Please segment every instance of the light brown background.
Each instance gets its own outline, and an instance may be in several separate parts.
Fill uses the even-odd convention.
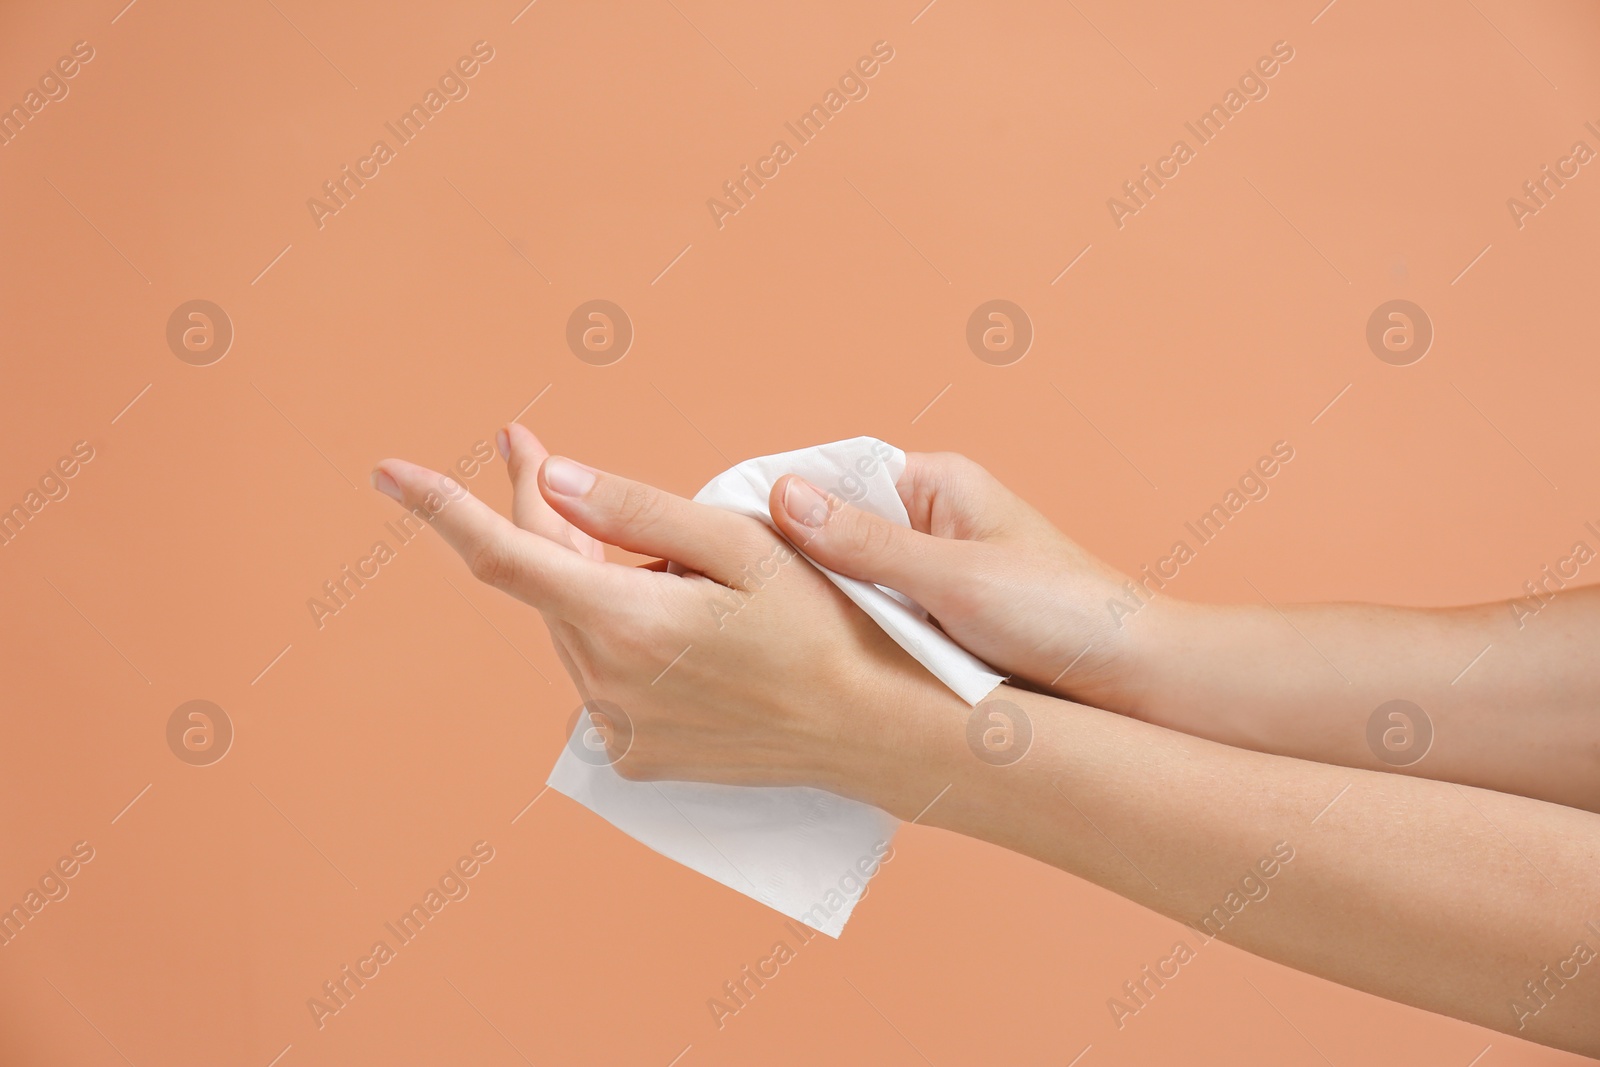
[[[0,1062],[89,1064],[622,1063],[1069,1063],[1218,1062],[1468,1064],[1559,1063],[1573,1058],[1361,994],[1216,945],[1118,1032],[1105,1001],[1170,947],[1181,928],[1065,875],[979,843],[911,826],[839,943],[814,942],[720,1032],[705,1002],[784,933],[778,915],[638,847],[562,796],[538,796],[576,699],[531,612],[480,587],[432,532],[410,546],[319,632],[305,601],[384,533],[394,506],[365,487],[370,464],[388,454],[444,466],[519,413],[556,450],[687,494],[736,459],[862,433],[979,459],[1091,549],[1126,569],[1154,560],[1277,439],[1297,457],[1172,589],[1198,599],[1333,598],[1435,604],[1510,596],[1600,519],[1593,435],[1596,197],[1592,165],[1519,232],[1504,202],[1600,119],[1599,13],[1585,3],[1072,4],[715,5],[704,0],[369,5],[116,1],[5,6],[0,15],[0,100],[19,98],[77,40],[98,54],[0,157],[1,503],[9,508],[80,438],[97,456],[0,556],[5,627],[0,900],[10,904],[79,839],[98,855],[0,957]],[[479,838],[498,850],[471,890],[318,1033],[305,1002]],[[304,204],[480,38],[497,52],[457,101],[320,232]],[[1144,211],[1118,231],[1104,203],[1280,39],[1296,58]],[[896,57],[749,207],[717,230],[704,203],[880,39]],[[1038,333],[1021,363],[992,368],[964,347],[967,314],[994,296],[1022,304]],[[566,316],[595,296],[624,306],[638,337],[620,364],[592,368],[565,348]],[[1425,360],[1395,369],[1365,348],[1368,313],[1397,296],[1424,306],[1438,334]],[[166,749],[166,718],[193,697],[220,703],[238,730],[226,759],[195,769]],[[222,304],[238,334],[222,362],[196,369],[166,349],[167,316],[193,297]],[[502,507],[509,499],[499,459],[469,485]]]

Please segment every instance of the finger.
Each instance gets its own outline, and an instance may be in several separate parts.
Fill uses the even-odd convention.
[[[549,509],[537,490],[537,471],[548,453],[533,433],[515,422],[502,428],[497,434],[496,445],[506,462],[508,474],[513,490],[512,521],[521,528],[574,548],[568,533],[570,525]]]
[[[1028,535],[1055,532],[1052,524],[980,465],[957,453],[907,453],[905,470],[895,485],[915,530],[940,537],[973,540],[1014,541]]]
[[[512,520],[519,527],[586,554],[590,539],[584,537],[582,545],[574,535],[578,534],[567,521],[551,510],[537,490],[537,472],[548,453],[535,434],[519,424],[511,423],[501,429],[496,438],[497,447],[506,461],[508,474],[513,489]]]
[[[403,460],[386,459],[372,473],[372,485],[409,509],[415,517],[431,524],[462,557],[479,580],[502,589],[542,611],[574,621],[593,617],[598,607],[621,593],[609,565],[591,560],[557,543],[519,528],[471,495],[456,480]]]
[[[551,509],[538,490],[537,477],[539,468],[549,453],[534,433],[517,423],[511,423],[497,435],[497,444],[506,460],[513,485],[513,520],[518,525],[564,544],[569,544],[577,551],[595,560],[605,561],[604,546],[592,537],[572,525]]]
[[[769,509],[777,529],[812,560],[840,574],[890,587],[926,604],[925,598],[959,577],[963,564],[962,549],[967,543],[930,535],[889,521],[827,496],[798,475],[787,475],[776,482],[769,496]]]
[[[661,557],[702,573],[725,585],[739,580],[743,567],[774,544],[771,534],[757,520],[670,494],[655,487],[598,471],[563,457],[553,456],[546,460],[540,472],[540,486],[549,505],[579,529],[602,541],[634,553]]]

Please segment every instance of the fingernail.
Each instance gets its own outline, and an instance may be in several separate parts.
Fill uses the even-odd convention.
[[[816,528],[824,524],[828,516],[827,498],[798,475],[790,478],[785,488],[783,503],[785,509],[792,519],[807,527]]]
[[[544,479],[547,486],[558,494],[573,497],[582,497],[595,485],[596,474],[592,469],[570,460],[560,457],[549,457],[544,466]]]
[[[403,503],[402,493],[398,485],[392,477],[380,469],[374,469],[370,476],[370,484],[376,489],[397,502]]]
[[[509,438],[507,430],[503,428],[497,432],[496,439],[497,448],[503,460],[509,460]]]

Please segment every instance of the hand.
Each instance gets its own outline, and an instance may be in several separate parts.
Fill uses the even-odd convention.
[[[1134,619],[1128,612],[1130,579],[1091,556],[977,464],[959,455],[910,453],[897,489],[912,521],[910,528],[895,525],[823,494],[798,476],[789,475],[774,484],[768,507],[778,529],[813,560],[837,572],[897,590],[920,603],[953,640],[992,665],[1038,688],[1110,710],[1133,712],[1138,704],[1140,641],[1153,635],[1171,609],[1162,601],[1146,604]],[[1122,603],[1125,613],[1113,612],[1108,603]]]
[[[373,473],[373,484],[409,508],[434,512],[429,520],[481,580],[516,596],[543,613],[558,654],[586,704],[604,700],[621,708],[627,719],[606,741],[619,775],[636,780],[673,779],[755,785],[809,785],[863,798],[867,783],[880,790],[918,710],[961,703],[765,525],[751,518],[703,505],[550,455],[529,430],[512,424],[499,440],[515,491],[512,523],[448,478],[403,460],[384,460]],[[678,564],[632,567],[604,561],[604,543]],[[773,576],[751,593],[733,587],[751,573]]]

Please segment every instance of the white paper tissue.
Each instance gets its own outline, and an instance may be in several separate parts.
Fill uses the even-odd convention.
[[[580,716],[572,742],[562,751],[547,785],[582,804],[651,849],[833,937],[837,938],[894,834],[899,820],[875,807],[811,788],[785,787],[766,788],[678,782],[634,782],[623,779],[605,762],[581,760],[582,735],[592,727]],[[903,451],[869,436],[741,462],[708,483],[693,499],[771,523],[767,505],[771,486],[786,473],[798,474],[825,491],[889,521],[910,525],[895,486],[907,463]],[[927,622],[925,612],[902,594],[818,568],[898,643],[971,706],[979,702],[1004,679]]]

